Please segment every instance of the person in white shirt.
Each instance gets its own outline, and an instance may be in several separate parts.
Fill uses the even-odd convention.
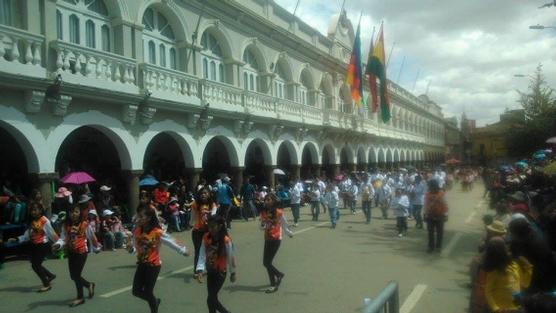
[[[328,184],[326,188],[326,192],[324,196],[324,201],[328,209],[329,214],[331,222],[332,228],[335,228],[338,220],[339,220],[339,212],[338,210],[339,196],[335,186],[332,184]]]
[[[425,194],[427,190],[427,186],[426,182],[422,178],[420,175],[415,176],[414,182],[410,189],[410,201],[412,209],[412,212],[416,222],[416,228],[421,229],[423,228],[422,210],[424,203]]]
[[[356,207],[357,197],[359,193],[359,189],[356,183],[352,183],[348,190],[349,201],[348,204],[352,214],[355,214],[356,210]]]
[[[377,189],[374,190],[376,190],[376,194],[380,208],[381,208],[383,220],[388,218],[388,207],[391,196],[392,190],[389,184],[384,181],[380,181],[381,183]]]
[[[323,213],[326,213],[326,206],[324,202],[324,196],[326,188],[326,184],[322,178],[316,178],[318,179],[317,182],[319,190],[321,196],[320,203],[322,207]]]
[[[410,204],[408,196],[405,194],[401,188],[396,188],[394,197],[390,203],[390,207],[393,211],[394,216],[396,216],[397,222],[398,237],[402,237],[407,234],[407,218],[409,215],[409,208]]]
[[[292,180],[290,183],[291,187],[292,186],[289,191],[290,191],[290,201],[294,222],[293,226],[296,227],[298,226],[299,217],[300,213],[300,207],[301,199],[302,185],[300,189],[300,183],[296,183]]]
[[[375,195],[375,192],[373,187],[371,183],[366,183],[368,184],[363,185],[362,192],[361,191],[362,209],[366,218],[366,223],[369,224],[371,220],[371,204]]]
[[[318,221],[318,219],[320,212],[320,208],[321,194],[319,188],[318,183],[314,183],[311,188],[310,193],[311,210],[312,216],[312,220],[314,221]]]

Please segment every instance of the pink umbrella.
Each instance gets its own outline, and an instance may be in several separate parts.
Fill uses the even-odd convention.
[[[96,181],[95,180],[95,179],[85,172],[71,172],[73,173],[69,173],[62,178],[61,177],[61,182],[67,184],[75,184],[80,185],[78,184],[83,184]]]
[[[344,176],[341,174],[337,174],[339,175],[335,176],[335,180],[339,181],[343,180]]]

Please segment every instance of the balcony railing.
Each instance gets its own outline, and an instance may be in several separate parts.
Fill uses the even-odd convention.
[[[51,46],[56,52],[56,72],[71,76],[72,80],[64,79],[67,81],[84,84],[96,87],[105,88],[122,91],[138,92],[136,74],[137,64],[135,60],[115,54],[94,49],[58,40],[51,42]],[[114,87],[114,83],[120,84],[117,88]]]
[[[19,75],[26,75],[45,78],[46,71],[42,63],[42,51],[45,41],[44,36],[31,33],[12,27],[0,24],[0,65],[0,71],[7,72]]]
[[[152,96],[158,98],[175,101],[183,100],[186,101],[192,97],[199,98],[198,90],[199,82],[198,78],[183,72],[159,67],[151,64],[144,63],[139,65],[140,83],[143,89],[147,89],[152,92]]]
[[[203,104],[209,103],[211,108],[228,111],[243,112],[243,90],[227,84],[203,79],[199,80],[199,95]]]

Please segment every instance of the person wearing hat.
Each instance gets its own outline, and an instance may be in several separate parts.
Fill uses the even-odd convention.
[[[99,211],[102,211],[108,209],[113,209],[115,205],[113,196],[112,196],[111,192],[110,192],[112,188],[108,186],[104,185],[102,185],[99,189],[100,193],[97,200],[96,207]]]
[[[234,197],[234,193],[232,188],[230,185],[231,179],[226,175],[216,186],[216,198],[219,205],[218,214],[224,217],[226,221],[227,227],[229,230],[231,227],[231,217],[230,210],[232,202],[232,198]]]
[[[390,204],[390,208],[393,212],[393,214],[396,218],[397,223],[396,224],[398,232],[398,237],[402,237],[407,234],[407,219],[409,215],[409,210],[410,204],[408,196],[405,193],[402,187],[396,187],[395,190],[394,196]]]
[[[79,196],[79,198],[78,203],[81,209],[82,214],[84,219],[87,219],[89,211],[94,210],[96,210],[96,208],[92,198],[89,194],[83,194]]]
[[[104,250],[110,250],[115,251],[115,236],[112,231],[112,227],[113,221],[112,217],[114,213],[111,209],[106,209],[102,211],[101,233],[101,237],[103,241]]]

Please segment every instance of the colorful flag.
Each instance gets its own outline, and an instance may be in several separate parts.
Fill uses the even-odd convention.
[[[368,73],[366,70],[366,73],[368,81],[371,94],[371,103],[369,103],[370,108],[368,109],[374,113],[376,113],[378,109],[378,97],[377,88],[376,77],[377,76],[372,73]],[[372,58],[374,50],[374,34],[375,29],[373,27],[373,32],[370,44],[370,48],[369,51],[367,64],[371,63]]]
[[[362,102],[364,102],[363,97],[362,74],[363,75],[361,59],[361,52],[360,29],[360,25],[358,25],[353,47],[349,65],[346,76],[346,83],[350,86],[352,99],[354,103],[358,110],[361,108]]]
[[[370,55],[365,72],[370,77],[371,91],[373,90],[372,84],[374,80],[375,86],[376,86],[376,78],[380,79],[380,99],[381,117],[383,122],[389,121],[391,116],[390,113],[389,97],[387,87],[386,69],[385,66],[386,62],[384,47],[383,25],[382,23],[377,39],[375,46],[374,44],[372,55]],[[373,105],[375,105],[375,97],[378,98],[376,95],[376,88],[375,89],[375,95],[373,95]]]

